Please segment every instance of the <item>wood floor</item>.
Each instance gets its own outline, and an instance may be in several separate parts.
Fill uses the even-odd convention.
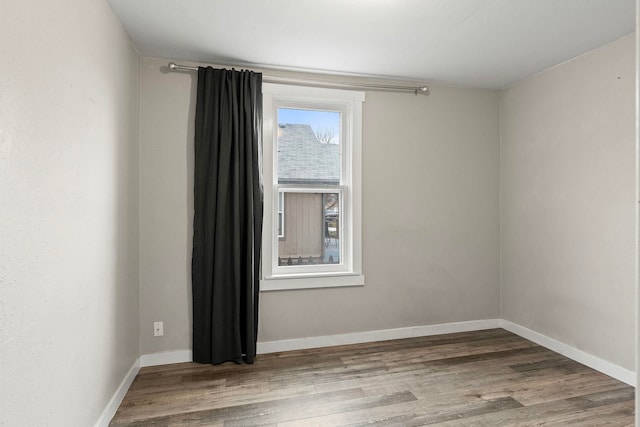
[[[535,426],[546,425],[605,426],[632,426],[634,418],[634,388],[501,329],[318,349],[259,355],[254,365],[228,364],[213,366],[188,363],[142,368],[136,378],[112,421],[110,426],[356,426],[369,425],[392,426]]]

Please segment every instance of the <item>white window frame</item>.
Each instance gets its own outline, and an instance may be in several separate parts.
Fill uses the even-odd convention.
[[[362,217],[361,170],[362,135],[362,106],[365,92],[263,83],[263,145],[264,207],[262,251],[262,270],[261,291],[351,286],[364,286],[364,277],[362,273]],[[297,108],[317,110],[340,111],[342,117],[340,141],[341,147],[341,182],[336,186],[278,185],[277,170],[277,108]],[[336,264],[323,264],[304,266],[278,266],[278,199],[280,191],[294,190],[298,192],[340,193],[340,262]]]

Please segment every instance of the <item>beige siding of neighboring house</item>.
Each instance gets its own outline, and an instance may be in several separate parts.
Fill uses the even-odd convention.
[[[322,195],[315,193],[285,193],[284,209],[285,217],[285,233],[284,238],[279,239],[278,256],[282,258],[289,257],[296,258],[300,257],[307,258],[310,256],[315,257],[321,257],[323,248],[322,211]]]

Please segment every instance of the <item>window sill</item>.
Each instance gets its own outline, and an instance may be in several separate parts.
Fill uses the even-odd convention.
[[[302,289],[313,289],[324,288],[341,287],[364,286],[364,276],[360,274],[328,274],[326,275],[314,275],[310,277],[297,276],[293,277],[279,276],[268,277],[261,280],[260,285],[260,291],[266,291],[295,290]]]

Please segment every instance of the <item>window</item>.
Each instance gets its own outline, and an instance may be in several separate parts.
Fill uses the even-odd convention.
[[[361,268],[361,111],[364,94],[360,92],[269,84],[263,84],[265,209],[263,239],[262,290],[359,285],[364,283]]]

